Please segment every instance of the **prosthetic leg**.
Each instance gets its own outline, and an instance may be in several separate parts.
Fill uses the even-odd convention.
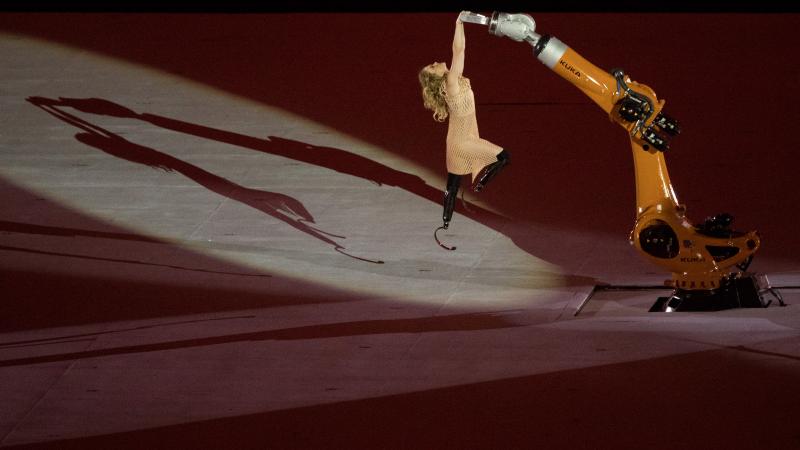
[[[465,11],[460,20],[488,26],[490,34],[530,44],[537,59],[578,88],[608,114],[610,119],[622,127],[629,136],[634,160],[636,185],[636,220],[629,237],[630,243],[648,260],[672,273],[670,285],[674,287],[673,296],[654,306],[655,310],[669,311],[682,310],[712,310],[736,307],[764,307],[770,304],[761,297],[765,293],[774,293],[765,278],[746,271],[761,243],[758,231],[740,232],[730,228],[732,217],[727,214],[717,215],[696,226],[687,219],[685,205],[680,204],[670,181],[664,156],[672,138],[681,132],[676,121],[663,113],[664,100],[659,100],[652,88],[634,81],[620,68],[607,72],[596,67],[555,37],[535,33],[535,22],[529,15],[494,12],[491,18]]]
[[[461,181],[461,176],[453,174],[448,172],[446,187],[443,200],[443,225],[435,230],[434,237],[439,246],[447,250],[456,250],[455,246],[450,247],[442,243],[439,239],[437,234],[439,230],[444,230],[448,229],[454,210],[456,200]]]
[[[453,213],[457,196],[461,181],[461,176],[450,173],[448,173],[446,188],[443,201],[443,229],[448,229]]]
[[[489,165],[474,188],[474,192],[481,192],[485,187],[504,167],[510,163],[510,155],[508,151],[504,149],[497,156],[497,161]]]

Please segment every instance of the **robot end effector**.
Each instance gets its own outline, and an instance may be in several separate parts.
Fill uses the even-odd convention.
[[[535,22],[531,16],[526,14],[512,14],[501,12],[494,12],[490,18],[480,14],[465,11],[461,13],[459,17],[462,22],[473,23],[489,26],[489,33],[502,37],[504,36],[518,42],[527,41],[532,47],[536,45],[540,37],[535,31]]]

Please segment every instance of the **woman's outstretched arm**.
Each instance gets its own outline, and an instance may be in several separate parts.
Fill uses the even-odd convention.
[[[452,59],[446,82],[448,95],[456,95],[459,91],[459,79],[462,75],[464,69],[465,59],[465,37],[463,25],[460,14],[456,22],[452,48]]]

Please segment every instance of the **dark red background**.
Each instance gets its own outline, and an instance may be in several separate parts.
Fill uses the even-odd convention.
[[[794,380],[783,371],[763,372],[761,368],[720,351],[339,404],[257,415],[54,444],[53,448],[126,447],[162,444],[197,436],[199,446],[277,442],[286,446],[397,447],[416,442],[433,448],[505,445],[530,449],[536,442],[556,447],[560,435],[564,448],[596,448],[596,442],[616,442],[629,447],[667,448],[680,437],[670,426],[689,425],[696,443],[712,442],[749,449],[769,441],[770,431],[748,435],[754,442],[725,438],[717,432],[748,421],[746,412],[736,411],[734,424],[727,420],[731,399],[753,398],[763,412],[778,402],[777,415],[790,400],[774,385],[789,386]],[[144,64],[310,118],[444,173],[444,125],[433,122],[419,99],[416,71],[428,62],[448,60],[455,14],[0,14],[0,30],[27,34]],[[799,192],[796,188],[798,69],[796,58],[798,14],[590,14],[529,12],[537,19],[539,33],[552,33],[601,68],[623,67],[634,79],[652,87],[667,103],[667,112],[681,121],[684,131],[675,141],[667,159],[676,191],[694,221],[724,210],[733,214],[740,228],[758,228],[765,239],[760,257],[796,259],[799,242],[795,233]],[[516,222],[534,222],[583,231],[605,231],[625,239],[634,219],[633,166],[626,136],[589,100],[538,62],[527,45],[488,35],[482,27],[469,25],[466,75],[474,81],[481,134],[511,150],[514,164],[482,195]],[[234,290],[203,292],[142,284],[42,276],[37,273],[5,273],[5,292],[19,301],[4,304],[3,318],[11,329],[41,327],[341,299],[348,295],[309,285],[295,297],[244,296]],[[55,205],[49,205],[51,225],[122,233]],[[11,186],[4,186],[6,220],[22,222],[10,205],[38,200]],[[709,375],[709,367],[740,374],[741,385]],[[524,250],[536,247],[529,236],[512,236]],[[207,295],[210,301],[186,305],[184,297]],[[180,251],[175,260],[198,263],[196,255]],[[87,293],[116,301],[86,304]],[[216,271],[238,270],[209,261]],[[95,97],[93,86],[87,85],[82,97]],[[664,386],[684,394],[673,399]],[[537,432],[523,417],[543,425]],[[639,388],[629,391],[629,376]]]

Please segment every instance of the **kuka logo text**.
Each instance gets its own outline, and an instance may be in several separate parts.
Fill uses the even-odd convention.
[[[576,76],[579,77],[581,76],[581,73],[572,66],[565,61],[561,59],[559,63]]]

